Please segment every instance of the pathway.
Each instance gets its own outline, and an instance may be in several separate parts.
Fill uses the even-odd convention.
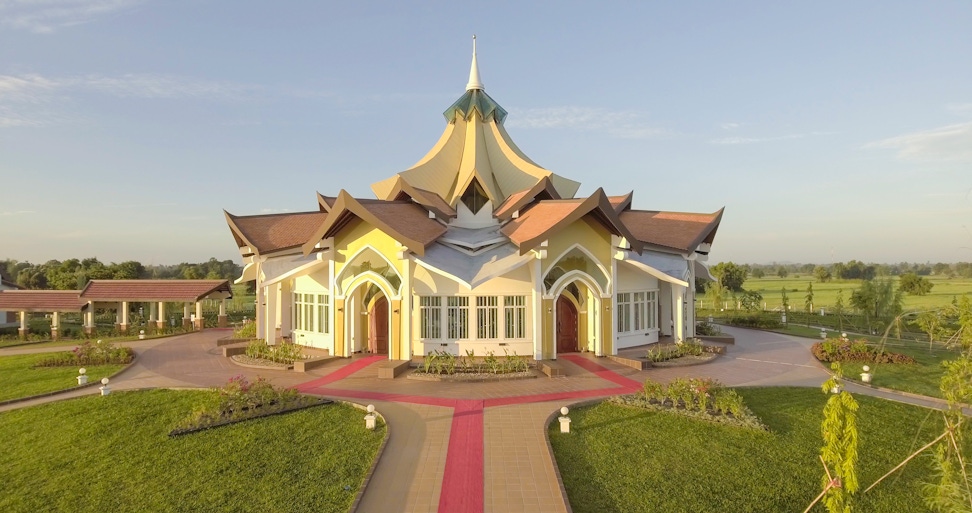
[[[738,341],[726,353],[707,365],[637,371],[589,354],[561,355],[566,373],[565,377],[482,383],[451,383],[416,381],[400,378],[393,381],[377,379],[377,363],[384,357],[364,356],[337,361],[305,374],[283,371],[259,371],[238,367],[222,357],[214,342],[228,332],[217,330],[134,343],[139,355],[137,363],[115,378],[111,386],[117,390],[157,387],[208,387],[221,385],[234,375],[265,376],[278,385],[293,386],[304,392],[376,406],[389,424],[389,441],[358,507],[358,512],[568,512],[546,439],[546,420],[563,405],[638,390],[646,377],[665,383],[676,377],[712,377],[730,386],[819,386],[829,375],[807,350],[814,340],[768,332],[723,328]],[[939,402],[861,387],[851,391],[932,407],[941,407]],[[50,398],[0,407],[0,411],[99,391],[94,387]],[[12,353],[0,348],[0,355]]]

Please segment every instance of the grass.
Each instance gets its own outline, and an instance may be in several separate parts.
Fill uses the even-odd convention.
[[[52,367],[32,368],[35,363],[58,353],[41,353],[33,354],[6,356],[0,357],[0,401],[26,397],[67,389],[77,386],[78,367]],[[90,381],[99,381],[103,378],[111,375],[125,367],[125,365],[93,365],[85,367]]]
[[[937,349],[931,351],[926,347],[922,348],[913,344],[903,345],[893,345],[889,344],[885,347],[888,351],[906,354],[916,359],[917,363],[909,365],[897,364],[868,364],[872,374],[872,385],[912,393],[941,398],[942,394],[939,386],[941,378],[944,372],[941,362],[947,360],[954,359],[959,356],[956,351]],[[843,365],[844,376],[855,381],[859,381],[864,363],[846,362]]]
[[[169,439],[168,431],[212,392],[157,390],[88,397],[0,413],[0,432],[4,433],[5,451],[0,477],[5,492],[0,497],[0,512],[64,511],[163,512],[232,511],[347,512],[384,438],[384,426],[372,432],[364,429],[362,411],[340,404],[312,408],[283,415],[263,418]]]
[[[820,491],[823,471],[818,459],[821,444],[820,423],[826,396],[816,389],[778,388],[739,389],[749,407],[769,426],[772,432],[762,432],[701,422],[669,414],[652,412],[606,403],[571,410],[571,435],[561,435],[555,422],[547,429],[573,512],[686,512],[709,511],[755,512],[803,511]],[[930,410],[858,395],[860,435],[858,473],[861,491],[919,447],[941,433],[942,416]],[[922,481],[931,479],[928,458],[918,458],[866,495],[859,495],[856,511],[880,512],[927,511],[921,496]],[[972,436],[965,436],[966,450],[972,450]],[[825,511],[819,505],[813,511]]]

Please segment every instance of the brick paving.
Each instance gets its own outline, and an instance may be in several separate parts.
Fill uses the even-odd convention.
[[[478,383],[429,382],[405,379],[379,380],[376,374],[380,357],[362,356],[340,360],[304,374],[292,372],[241,368],[222,356],[215,340],[227,335],[227,330],[211,330],[168,338],[130,343],[139,354],[135,364],[114,379],[111,386],[117,390],[160,387],[209,387],[224,384],[231,376],[266,377],[278,385],[296,387],[301,391],[364,404],[374,404],[389,424],[389,442],[356,511],[363,512],[569,512],[546,440],[546,420],[562,406],[634,390],[647,378],[666,383],[676,377],[711,377],[731,386],[818,386],[829,374],[808,352],[812,340],[759,331],[723,328],[736,337],[736,344],[727,346],[727,353],[704,365],[674,368],[656,368],[640,371],[588,354],[562,355],[564,377]],[[938,408],[940,402],[858,387],[857,392]],[[0,407],[0,411],[98,392],[97,386],[37,400]],[[24,348],[0,350],[0,354],[22,354]]]

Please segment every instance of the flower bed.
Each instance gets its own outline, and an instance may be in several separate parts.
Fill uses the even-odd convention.
[[[490,351],[482,358],[477,358],[473,350],[467,350],[465,356],[458,356],[445,351],[432,351],[426,355],[423,365],[411,374],[436,376],[463,374],[470,375],[492,375],[529,373],[529,365],[527,357],[517,355],[516,351],[511,355],[506,351],[504,357],[497,357],[494,352]]]
[[[265,360],[269,362],[287,364],[292,365],[295,361],[303,358],[303,346],[289,342],[283,342],[273,345],[268,345],[263,339],[255,339],[250,342],[246,349],[245,355],[254,360]]]
[[[71,351],[54,353],[36,363],[34,367],[53,367],[87,365],[127,364],[132,362],[135,356],[135,351],[127,347],[116,347],[111,343],[98,340],[96,344],[88,340]]]
[[[820,362],[853,362],[866,363],[913,364],[917,362],[913,357],[904,354],[891,352],[871,346],[863,340],[852,341],[845,337],[839,338],[829,338],[821,342],[816,343],[811,346],[811,352]]]
[[[675,378],[667,387],[650,379],[646,380],[642,393],[613,397],[609,399],[614,403],[656,411],[666,412],[706,421],[762,430],[768,429],[744,404],[742,397],[733,389],[725,387],[715,379],[694,379]]]
[[[235,376],[225,386],[216,389],[219,398],[214,402],[198,406],[169,433],[169,437],[181,435],[261,417],[280,414],[333,402],[323,398],[301,395],[294,389],[274,387],[268,380],[258,377],[252,384],[243,376]]]
[[[679,344],[654,347],[648,350],[646,354],[646,359],[654,364],[688,356],[700,357],[707,353],[716,353],[720,352],[721,348],[703,345],[699,339],[692,339],[683,343]]]

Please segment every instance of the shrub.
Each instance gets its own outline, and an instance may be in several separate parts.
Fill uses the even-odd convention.
[[[696,323],[696,329],[695,331],[697,335],[708,336],[712,336],[721,335],[722,333],[718,326],[708,322],[704,321],[700,321]]]
[[[682,378],[676,378],[669,383],[666,394],[668,398],[672,401],[673,406],[677,406],[680,401],[683,403],[686,408],[690,408],[693,402],[694,394],[689,380]]]
[[[213,389],[219,394],[215,400],[195,407],[189,416],[181,421],[173,433],[183,432],[251,418],[319,402],[319,399],[303,396],[293,389],[275,387],[265,378],[259,377],[251,383],[246,377],[239,375],[229,379],[226,385]]]
[[[243,339],[256,338],[256,323],[251,321],[244,324],[239,328],[234,331],[234,338]]]
[[[913,364],[917,361],[910,356],[904,354],[891,352],[871,346],[863,340],[852,341],[845,338],[830,338],[811,345],[811,353],[821,362],[846,362],[902,364]]]
[[[136,357],[133,349],[126,347],[116,347],[111,343],[98,340],[97,344],[87,341],[78,346],[73,351],[56,353],[42,360],[34,366],[39,367],[50,367],[84,365],[119,364],[128,364]]]
[[[645,380],[643,388],[646,401],[653,401],[662,402],[665,397],[665,393],[664,386],[660,383],[654,381],[649,378]]]
[[[777,329],[782,326],[781,322],[775,318],[768,318],[755,313],[754,315],[734,315],[726,318],[726,322],[731,325],[743,327],[763,329]]]
[[[724,414],[730,414],[737,417],[743,413],[743,400],[741,395],[733,389],[722,388],[717,390],[713,395],[713,405],[714,409]]]
[[[268,345],[263,339],[255,339],[248,343],[245,355],[250,358],[268,360],[275,362],[282,363],[291,364],[302,357],[303,346],[289,342],[282,342],[273,346]]]

